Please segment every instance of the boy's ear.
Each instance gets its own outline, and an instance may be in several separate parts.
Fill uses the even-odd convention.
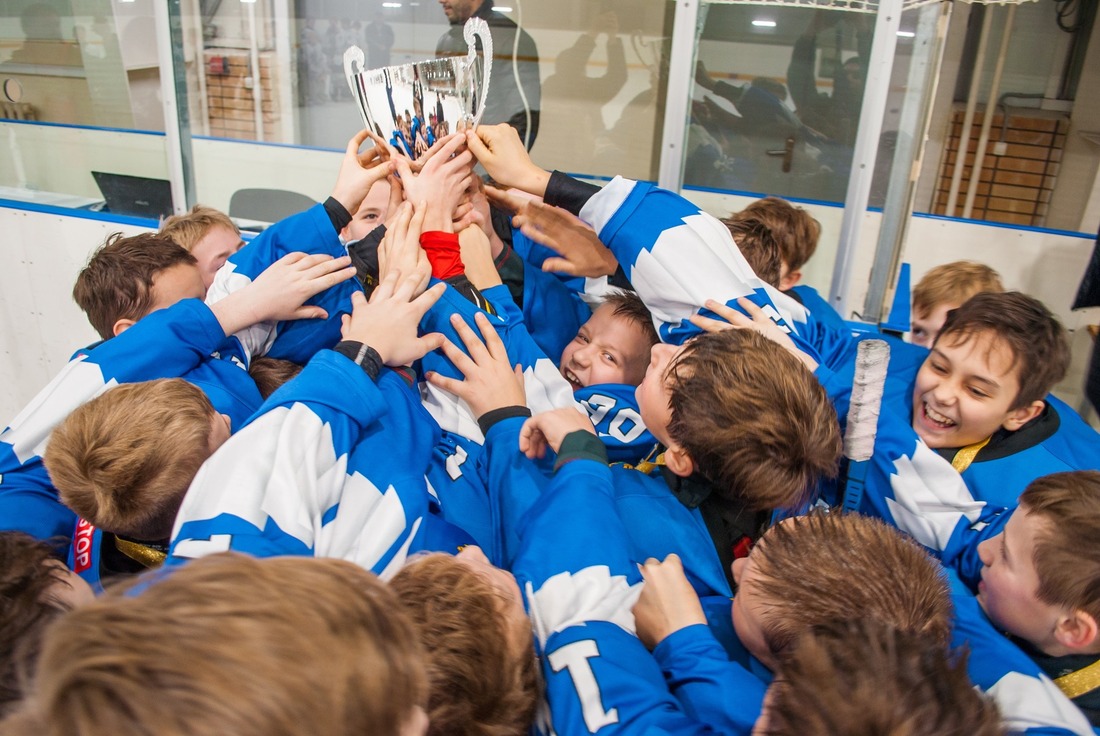
[[[1037,400],[1027,405],[1010,411],[1002,425],[1007,431],[1014,431],[1020,428],[1033,419],[1041,414],[1047,404],[1041,400]]]
[[[781,279],[779,285],[779,291],[786,291],[792,288],[800,282],[802,275],[801,270],[794,270],[792,271],[788,271]]]
[[[1095,618],[1088,613],[1078,609],[1059,619],[1055,631],[1055,637],[1058,642],[1074,653],[1089,653],[1097,648],[1099,642],[1100,629]]]
[[[665,464],[668,469],[676,475],[682,477],[689,477],[696,471],[695,463],[686,450],[677,443],[673,443],[666,450],[664,454]]]
[[[135,324],[136,324],[136,321],[128,318],[121,318],[113,325],[112,332],[113,336],[118,336],[119,334]]]

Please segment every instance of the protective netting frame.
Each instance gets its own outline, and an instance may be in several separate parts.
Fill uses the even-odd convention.
[[[868,14],[876,13],[880,4],[877,0],[707,0],[709,5],[727,4],[825,9]],[[998,5],[1016,5],[1038,0],[955,0],[971,4]],[[903,0],[902,5],[903,11],[918,8],[947,0]]]

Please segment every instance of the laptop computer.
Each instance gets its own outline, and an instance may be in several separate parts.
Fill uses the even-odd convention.
[[[172,199],[170,182],[166,180],[111,173],[92,171],[92,175],[104,198],[106,204],[100,211],[123,215],[155,219],[172,214]]]

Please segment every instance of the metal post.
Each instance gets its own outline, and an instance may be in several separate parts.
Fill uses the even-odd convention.
[[[868,291],[861,314],[865,321],[875,323],[882,322],[888,286],[897,272],[900,255],[911,213],[928,126],[928,117],[935,94],[942,60],[947,23],[952,7],[950,2],[922,7],[919,11],[918,25],[898,130],[899,136],[892,164]]]
[[[867,67],[868,71],[847,191],[836,262],[830,289],[830,302],[844,318],[849,315],[849,293],[861,226],[866,212],[883,119],[885,115],[903,0],[882,0],[876,17],[873,41]]]
[[[183,35],[181,21],[180,0],[165,0],[154,3],[156,36],[162,101],[165,123],[167,165],[173,200],[173,211],[178,214],[186,212],[196,201],[185,63],[183,55]]]
[[[700,6],[700,0],[677,0],[673,24],[664,117],[658,175],[658,186],[676,192],[681,189],[688,115],[694,76],[693,62],[695,55],[695,45]]]

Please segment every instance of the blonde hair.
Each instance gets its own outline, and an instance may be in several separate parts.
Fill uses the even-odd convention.
[[[169,216],[161,224],[157,234],[167,237],[189,252],[213,229],[217,227],[224,227],[239,236],[241,231],[227,215],[216,209],[196,203],[187,214]]]
[[[64,504],[101,530],[152,542],[168,537],[183,496],[201,465],[210,455],[209,440],[214,409],[203,391],[179,378],[120,385],[74,410],[52,433],[44,457],[45,466]]]
[[[1004,287],[998,273],[988,266],[977,262],[963,260],[937,266],[929,270],[912,290],[912,313],[919,317],[927,316],[937,307],[944,304],[961,305],[976,294],[984,292],[1004,292]]]
[[[35,685],[25,706],[25,722],[38,722],[42,736],[97,736],[108,733],[168,736],[232,734],[236,736],[296,736],[304,731],[332,736],[359,736],[370,733],[396,734],[426,701],[427,687],[421,652],[413,627],[390,590],[369,572],[342,560],[299,557],[257,559],[227,552],[195,560],[164,575],[144,574],[137,582],[138,593],[111,593],[72,613],[46,635]]]

